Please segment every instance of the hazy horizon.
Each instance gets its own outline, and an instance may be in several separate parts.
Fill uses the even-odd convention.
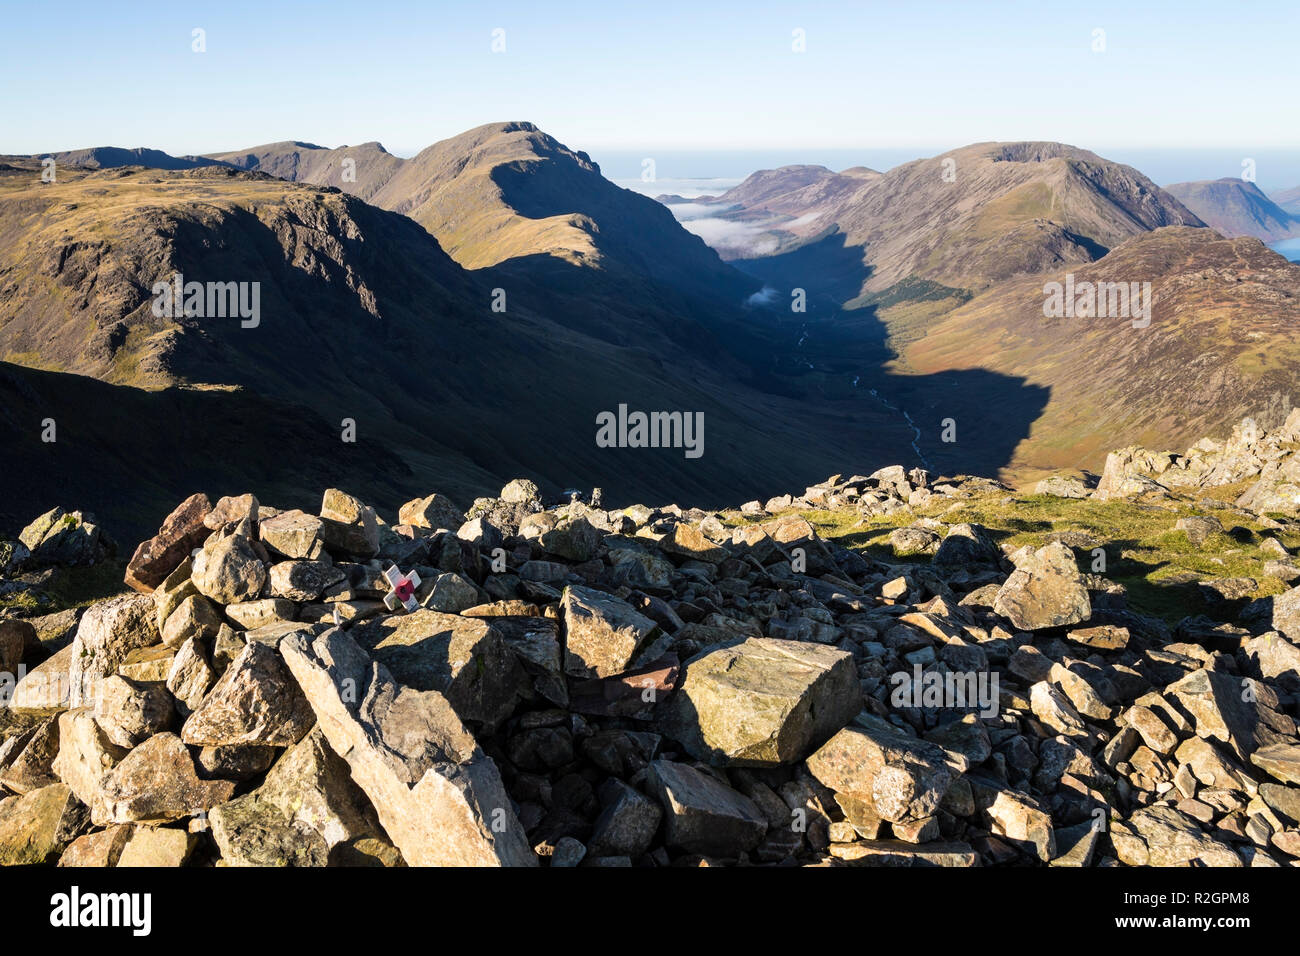
[[[1068,12],[1013,2],[977,7],[927,0],[902,9],[869,9],[848,2],[757,8],[736,2],[708,6],[668,2],[647,11],[580,2],[559,12],[512,2],[476,9],[378,1],[360,12],[344,3],[266,5],[241,2],[191,10],[149,1],[113,9],[78,0],[61,7],[56,25],[38,5],[13,6],[0,39],[0,87],[9,94],[4,149],[19,153],[125,143],[193,154],[281,140],[288,134],[325,145],[390,139],[399,155],[487,122],[525,117],[569,145],[592,152],[710,150],[916,149],[918,144],[1043,139],[1132,151],[1175,148],[1220,149],[1244,158],[1259,150],[1300,148],[1300,132],[1280,119],[1292,113],[1291,48],[1299,17],[1293,4],[1277,0],[1252,5],[1249,16],[1224,16],[1218,4],[1161,2],[1136,10],[1111,1]]]

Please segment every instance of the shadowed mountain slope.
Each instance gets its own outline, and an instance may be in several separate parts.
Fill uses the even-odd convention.
[[[934,322],[902,352],[900,366],[924,376],[966,367],[1024,376],[1028,383],[1050,388],[1050,401],[1005,470],[1010,477],[1027,478],[1061,468],[1099,469],[1109,448],[1132,443],[1180,447],[1210,433],[1225,431],[1247,414],[1254,414],[1265,428],[1279,424],[1296,402],[1296,375],[1300,365],[1300,268],[1250,238],[1226,239],[1208,230],[1174,226],[1139,235],[1121,244],[1098,262],[1071,267],[1074,289],[1085,283],[1150,283],[1154,298],[1149,326],[1139,329],[1130,318],[1046,318],[1044,312],[1046,281],[1066,282],[1063,270],[999,285]],[[979,394],[952,395],[950,413],[960,420],[964,407],[983,403]]]
[[[0,171],[0,360],[49,373],[11,372],[11,420],[14,453],[0,478],[12,513],[29,517],[61,490],[68,466],[51,467],[53,450],[38,442],[43,418],[57,418],[60,436],[99,436],[74,467],[101,477],[104,493],[86,499],[107,523],[141,521],[137,511],[188,493],[213,455],[223,459],[209,493],[287,487],[301,465],[387,507],[437,488],[466,502],[519,474],[530,475],[552,490],[603,484],[611,500],[732,500],[808,481],[849,461],[911,460],[911,429],[891,412],[842,395],[815,401],[751,388],[734,372],[740,361],[710,349],[706,333],[685,349],[664,335],[619,346],[555,322],[524,293],[512,293],[507,312],[494,312],[485,273],[465,271],[414,221],[333,190],[220,167],[173,172],[140,169],[67,170],[55,184],[41,184],[38,164]],[[622,405],[632,410],[702,412],[706,423],[703,457],[687,459],[682,448],[603,448],[595,445],[596,415]],[[152,289],[178,272],[188,281],[259,283],[260,317],[254,328],[229,315],[154,315]],[[149,474],[148,500],[126,503],[114,495],[134,466]],[[116,435],[119,465],[93,464]],[[346,419],[356,425],[357,445],[339,441]],[[233,487],[212,487],[228,473]]]

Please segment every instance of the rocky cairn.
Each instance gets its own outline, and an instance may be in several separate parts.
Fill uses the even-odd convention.
[[[1300,858],[1300,587],[1272,600],[1250,624],[1179,628],[1130,610],[1118,584],[1082,571],[1064,541],[1007,553],[979,525],[924,523],[893,532],[894,562],[871,558],[822,538],[798,509],[847,511],[867,522],[923,501],[958,501],[997,485],[981,479],[944,480],[894,466],[720,514],[674,507],[604,510],[577,499],[545,508],[533,483],[518,479],[464,513],[441,494],[408,502],[391,525],[350,494],[327,490],[317,514],[268,508],[252,496],[186,499],[129,560],[126,592],[75,615],[66,646],[46,659],[28,620],[0,620],[2,669],[13,673],[0,753],[0,863],[80,865],[508,865],[515,866],[826,865],[1295,865]],[[385,570],[418,574],[414,611],[390,610]]]

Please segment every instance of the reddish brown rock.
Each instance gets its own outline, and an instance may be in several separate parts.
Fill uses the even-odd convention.
[[[125,583],[141,593],[150,593],[196,548],[202,545],[210,531],[204,524],[204,519],[212,510],[211,503],[204,493],[196,493],[179,505],[164,521],[157,535],[139,545],[127,567]]]

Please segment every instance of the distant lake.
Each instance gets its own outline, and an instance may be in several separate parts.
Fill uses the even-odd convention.
[[[1283,255],[1289,260],[1293,262],[1300,262],[1300,238],[1291,238],[1274,242],[1268,244],[1271,249]]]

